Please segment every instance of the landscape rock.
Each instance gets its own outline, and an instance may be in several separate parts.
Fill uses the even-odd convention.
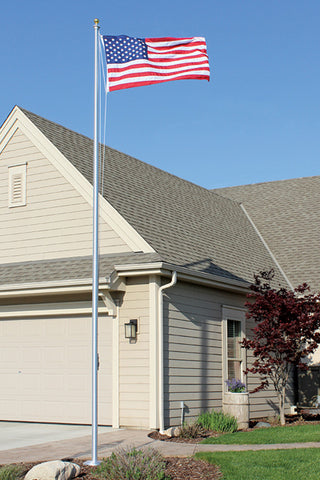
[[[267,428],[271,427],[271,424],[267,422],[258,422],[255,426],[255,428]]]
[[[69,480],[79,475],[80,473],[80,466],[74,463],[57,460],[58,461],[51,461],[42,463],[35,466],[25,475],[25,480]]]
[[[174,437],[178,437],[180,433],[180,428],[178,427],[169,427],[168,429],[164,430],[163,434],[168,436],[169,438]]]

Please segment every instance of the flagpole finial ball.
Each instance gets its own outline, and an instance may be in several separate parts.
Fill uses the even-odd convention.
[[[99,19],[95,18],[94,21],[95,25],[98,25],[99,23]]]

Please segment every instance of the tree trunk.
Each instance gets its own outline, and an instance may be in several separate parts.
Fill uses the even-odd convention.
[[[282,387],[282,391],[278,394],[279,404],[280,422],[283,427],[285,424],[285,387]]]

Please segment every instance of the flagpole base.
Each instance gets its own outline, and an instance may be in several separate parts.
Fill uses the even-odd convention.
[[[89,460],[85,462],[84,461],[84,465],[91,466],[97,466],[101,464],[101,461],[97,460],[96,461],[94,460]]]

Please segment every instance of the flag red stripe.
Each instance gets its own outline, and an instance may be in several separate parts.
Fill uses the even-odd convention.
[[[130,73],[124,74],[120,76],[114,77],[110,77],[115,81],[120,81],[127,78],[139,78],[149,76],[157,76],[162,77],[169,76],[171,77],[175,75],[177,76],[181,75],[185,73],[192,74],[193,71],[196,75],[197,73],[196,71],[184,70],[178,72],[158,73],[156,75],[152,74],[152,72],[149,73],[141,72]],[[209,73],[209,69],[208,67],[205,67],[197,69],[202,72],[205,71]]]
[[[108,91],[112,91],[116,90],[129,88],[133,87],[149,85],[159,83],[161,83],[172,80],[170,79],[156,79],[158,80],[150,81],[152,80],[130,83],[126,83],[119,85],[110,86]],[[199,79],[208,80],[208,76],[206,75],[185,75],[181,77],[180,77],[174,80],[195,79]]]

